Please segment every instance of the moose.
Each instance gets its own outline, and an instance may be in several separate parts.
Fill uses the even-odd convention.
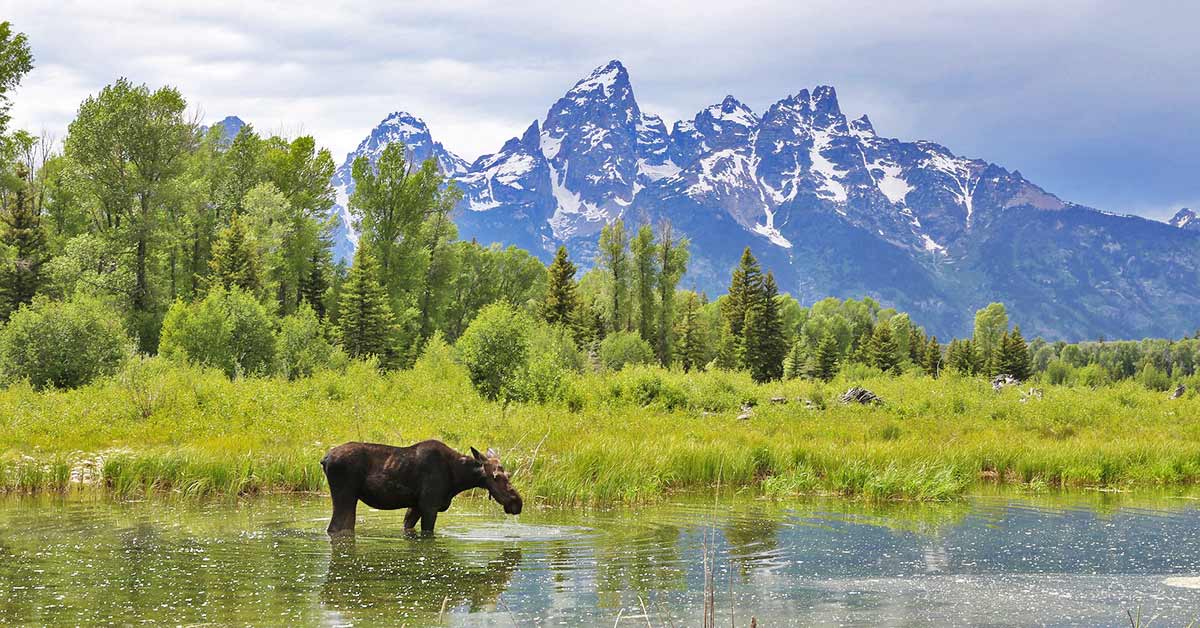
[[[408,509],[404,521],[405,532],[412,532],[420,520],[422,534],[432,534],[439,512],[445,512],[456,494],[475,488],[483,488],[511,515],[521,514],[523,500],[512,486],[495,450],[488,448],[486,456],[471,446],[469,457],[437,440],[426,440],[407,447],[398,447],[373,443],[349,442],[331,449],[321,461],[330,489],[333,511],[327,532],[332,536],[354,533],[358,501],[372,508],[383,510]]]

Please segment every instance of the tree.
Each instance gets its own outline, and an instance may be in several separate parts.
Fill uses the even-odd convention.
[[[326,315],[325,297],[331,287],[330,276],[332,272],[332,259],[330,247],[327,243],[321,246],[313,248],[310,255],[308,271],[300,286],[303,302],[307,303],[319,320],[323,320]]]
[[[386,364],[392,356],[393,315],[387,293],[377,278],[379,269],[372,254],[361,243],[355,253],[353,265],[342,290],[338,311],[338,333],[341,344],[348,355],[355,358],[376,357]]]
[[[749,247],[745,247],[738,266],[733,272],[728,293],[721,303],[722,314],[728,326],[730,336],[738,342],[742,340],[745,319],[749,308],[760,301],[763,281],[760,267]],[[740,355],[736,361],[738,366],[744,366]]]
[[[52,301],[39,295],[29,304],[14,312],[7,325],[0,329],[0,373],[8,382],[25,378],[36,390],[49,387],[70,388],[84,385],[97,377],[114,373],[130,354],[130,345],[120,320],[106,304],[94,299],[82,299],[65,302]]]
[[[0,25],[0,136],[6,132],[11,104],[8,93],[17,87],[24,75],[28,73],[33,67],[33,57],[30,51],[26,35],[19,33],[14,34],[9,21],[2,21]]]
[[[675,335],[678,339],[678,357],[681,365],[685,372],[704,367],[707,342],[700,317],[700,301],[695,292],[687,292],[684,297]]]
[[[510,399],[521,397],[521,381],[529,367],[532,322],[527,315],[506,301],[500,301],[483,308],[458,341],[456,346],[475,387],[487,399]]]
[[[1011,375],[1021,381],[1027,380],[1032,374],[1032,361],[1028,347],[1020,332],[1019,325],[1010,333],[1006,331],[1002,336],[1000,345],[994,353],[994,358],[990,368],[990,375],[994,376],[1004,374]]]
[[[823,380],[828,381],[837,373],[839,358],[837,342],[836,338],[831,334],[826,334],[821,340],[818,346],[816,356],[816,376]]]
[[[859,364],[868,365],[873,365],[873,360],[871,354],[871,343],[873,328],[868,327],[861,333],[853,343],[848,357],[849,361]]]
[[[755,301],[748,307],[744,324],[743,338],[745,361],[755,381],[763,382],[782,378],[783,361],[788,348],[777,301],[778,289],[772,273],[768,272]]]
[[[803,376],[805,372],[807,359],[806,353],[807,345],[803,340],[797,339],[792,345],[784,361],[783,378],[788,380],[797,378]]]
[[[210,290],[202,301],[190,303],[176,301],[169,309],[163,322],[159,353],[166,358],[182,360],[193,364],[220,369],[229,377],[264,374],[270,371],[275,355],[274,319],[256,297],[236,286],[228,289],[219,286]]]
[[[689,243],[686,237],[675,242],[670,222],[664,222],[660,227],[659,239],[656,247],[657,263],[660,274],[657,282],[659,293],[656,352],[660,363],[665,366],[673,362],[672,350],[672,322],[674,318],[674,307],[675,293],[678,283],[685,272],[689,255],[688,250]]]
[[[154,307],[148,275],[151,243],[157,227],[157,216],[167,188],[182,170],[185,156],[193,142],[193,126],[182,118],[187,103],[176,89],[165,87],[152,92],[146,85],[136,86],[123,78],[83,101],[75,120],[70,124],[65,144],[66,154],[77,167],[78,178],[98,202],[100,212],[97,223],[101,231],[129,242],[134,250],[134,284],[130,300],[141,349],[148,352],[154,349],[158,329],[145,326]]]
[[[575,282],[576,266],[570,261],[568,252],[565,246],[559,246],[554,259],[549,268],[549,281],[547,293],[541,309],[543,319],[553,325],[571,326],[579,306]]]
[[[213,251],[210,263],[213,283],[227,289],[237,287],[251,294],[257,293],[260,287],[260,263],[254,239],[249,233],[239,212],[235,211],[230,219],[229,225],[221,231],[213,245]]]
[[[653,348],[636,332],[616,332],[606,336],[600,344],[599,355],[601,362],[608,371],[618,371],[628,365],[649,364],[654,358]]]
[[[630,242],[630,248],[632,255],[632,283],[635,291],[636,303],[636,328],[642,339],[648,343],[656,341],[655,325],[657,321],[655,300],[657,282],[659,273],[652,229],[647,225],[642,225]]]
[[[0,241],[10,252],[11,258],[5,260],[0,273],[0,320],[7,321],[10,315],[22,305],[31,302],[43,281],[41,270],[49,255],[47,250],[46,237],[41,225],[40,217],[27,197],[24,185],[18,185],[14,202],[0,210],[0,222],[4,226],[0,236]]]
[[[947,353],[947,367],[963,375],[971,375],[979,372],[978,355],[971,340],[963,339],[953,339],[949,346]]]
[[[925,347],[922,362],[922,366],[926,373],[932,377],[936,378],[940,373],[942,366],[942,354],[940,345],[936,336],[931,336]]]
[[[1002,336],[1009,328],[1009,322],[1004,305],[1000,303],[992,303],[984,308],[977,311],[974,320],[973,346],[978,353],[983,365],[991,365],[994,351],[999,347]]]
[[[871,363],[885,373],[892,372],[896,370],[900,362],[899,352],[890,325],[885,322],[876,325],[871,339],[869,351]]]
[[[609,297],[609,306],[611,307],[610,330],[615,331],[630,329],[630,322],[628,297],[629,287],[629,257],[628,246],[629,236],[623,221],[619,220],[603,227],[599,240],[599,252],[596,264],[607,273]]]

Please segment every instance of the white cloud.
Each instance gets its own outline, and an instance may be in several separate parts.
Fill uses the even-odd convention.
[[[1194,193],[1188,176],[1200,161],[1200,146],[1171,139],[1194,134],[1200,123],[1200,89],[1194,75],[1200,42],[1190,31],[1198,10],[1178,6],[1169,11],[1136,3],[1025,0],[957,6],[931,0],[869,5],[834,2],[538,2],[352,3],[209,1],[201,3],[107,2],[32,3],[25,0],[0,0],[1,15],[30,37],[38,63],[15,97],[14,118],[19,126],[63,133],[81,99],[122,75],[140,82],[177,85],[207,120],[234,113],[265,129],[306,129],[341,156],[390,111],[406,109],[428,121],[437,139],[468,158],[494,150],[536,118],[579,77],[613,57],[626,63],[642,106],[670,120],[686,117],[730,92],[760,111],[784,95],[822,82],[836,85],[847,113],[868,113],[882,134],[941,141],[960,153],[992,159],[1073,200],[1104,207],[1162,204]],[[1151,163],[1155,173],[1130,173],[1121,162]]]

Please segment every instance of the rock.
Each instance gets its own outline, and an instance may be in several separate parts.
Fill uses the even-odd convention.
[[[820,408],[818,404],[809,399],[803,399],[802,401],[806,409],[813,410],[819,410]]]
[[[845,404],[853,403],[866,404],[881,404],[882,400],[872,392],[864,388],[856,386],[851,388],[840,397],[840,401]]]
[[[1039,399],[1039,400],[1043,398],[1043,390],[1039,388],[1031,388],[1027,391],[1023,392],[1021,397],[1020,402],[1024,403],[1031,399]]]
[[[787,404],[788,400],[786,397],[778,396],[776,397],[772,397],[769,401],[773,404]]]
[[[1184,384],[1179,384],[1173,391],[1170,395],[1169,399],[1177,399],[1182,398],[1186,391],[1186,388]]]
[[[737,417],[738,420],[747,420],[751,418],[753,413],[752,411],[752,407],[750,404],[746,404],[741,407],[741,413]]]
[[[1016,386],[1021,384],[1020,380],[1009,374],[1002,374],[995,377],[992,381],[992,386],[994,391],[998,392],[1003,388],[1009,386]]]
[[[743,412],[737,416],[738,421],[739,420],[748,420],[751,418],[752,414],[749,412]]]

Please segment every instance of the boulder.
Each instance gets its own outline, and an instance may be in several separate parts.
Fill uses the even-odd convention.
[[[1043,399],[1043,390],[1039,388],[1034,387],[1022,392],[1020,402],[1024,403],[1032,399]]]
[[[1009,374],[1001,374],[992,379],[992,385],[993,389],[998,392],[1008,386],[1017,386],[1021,384],[1021,381],[1015,377]]]
[[[787,397],[778,396],[777,397],[773,397],[770,399],[770,403],[780,405],[789,403]]]
[[[865,404],[880,404],[884,401],[872,392],[862,387],[855,386],[846,391],[839,399],[844,404],[854,403]]]
[[[1183,397],[1186,391],[1186,388],[1184,384],[1179,384],[1173,391],[1170,395],[1169,399],[1178,399]]]
[[[751,418],[753,414],[751,405],[747,404],[741,407],[741,413],[737,417],[738,420],[747,420]]]

